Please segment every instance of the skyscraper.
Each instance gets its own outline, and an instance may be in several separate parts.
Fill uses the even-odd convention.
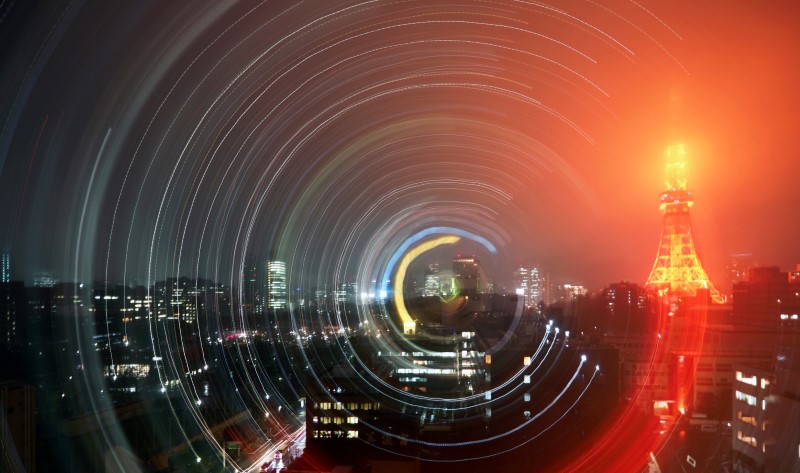
[[[10,256],[8,252],[3,252],[0,258],[0,283],[9,283],[11,279],[10,264]]]
[[[287,299],[286,262],[273,260],[267,260],[267,304],[268,308],[274,310],[286,308]]]
[[[748,253],[731,254],[729,263],[727,267],[729,274],[731,285],[747,280],[751,269],[758,266],[752,254]]]
[[[460,293],[467,296],[479,293],[481,288],[480,281],[480,273],[479,260],[473,256],[469,257],[465,257],[458,255],[453,261],[453,271],[458,284]]]
[[[439,263],[432,263],[428,265],[425,275],[424,292],[424,297],[431,297],[440,295]]]
[[[516,268],[514,275],[514,287],[516,295],[523,298],[524,307],[529,307],[532,303],[530,296],[530,270],[521,265]]]
[[[540,268],[537,266],[533,266],[530,270],[529,290],[530,300],[531,305],[534,306],[538,305],[543,299],[543,290],[542,279],[540,273]]]
[[[546,272],[540,269],[539,273],[539,277],[541,294],[541,301],[547,306],[554,302],[554,295],[553,280],[549,272]]]
[[[259,265],[254,264],[247,267],[243,276],[244,298],[244,303],[246,308],[251,315],[262,314],[264,307],[264,292],[265,286],[262,274],[263,272]]]

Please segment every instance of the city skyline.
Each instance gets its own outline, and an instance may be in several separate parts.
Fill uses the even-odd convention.
[[[618,73],[612,77],[565,47],[537,43],[556,63],[548,74],[570,74],[575,91],[589,102],[568,100],[555,93],[557,83],[547,80],[524,94],[541,101],[557,115],[533,116],[557,127],[547,136],[485,116],[473,117],[499,127],[486,137],[497,143],[470,141],[476,133],[457,110],[484,96],[443,94],[445,110],[430,117],[409,115],[397,124],[384,123],[400,156],[395,167],[380,168],[388,174],[409,170],[419,176],[420,194],[433,199],[421,215],[474,225],[503,220],[503,229],[487,227],[511,265],[528,259],[564,268],[565,276],[597,289],[612,279],[643,281],[649,268],[638,263],[652,253],[660,226],[654,189],[661,183],[666,147],[683,141],[689,154],[688,176],[699,202],[694,211],[700,248],[710,274],[719,278],[733,253],[754,253],[760,263],[787,267],[800,258],[792,236],[800,230],[791,205],[799,191],[790,178],[800,172],[792,139],[791,105],[799,100],[793,87],[777,88],[798,66],[790,49],[800,42],[778,4],[757,7],[729,6],[725,16],[711,15],[716,9],[710,4],[675,6],[658,13],[633,7],[625,14],[641,16],[640,30],[613,23],[607,27],[612,47],[591,59]],[[54,96],[57,65],[48,63],[24,108],[16,107],[16,134],[4,134],[3,191],[5,231],[0,244],[26,265],[17,271],[29,281],[34,271],[51,271],[65,281],[73,270],[77,239],[76,222],[92,217],[91,230],[81,231],[82,249],[101,243],[107,251],[90,253],[92,262],[81,273],[109,275],[111,280],[145,279],[148,272],[194,274],[216,279],[238,260],[232,241],[213,233],[216,217],[234,209],[220,208],[212,181],[187,193],[182,207],[187,210],[215,202],[217,206],[178,217],[171,199],[160,200],[171,169],[153,168],[145,157],[134,158],[136,135],[125,139],[115,125],[124,115],[103,124],[74,122],[75,130],[54,126],[71,113],[69,92]],[[295,239],[314,254],[324,255],[321,234],[310,235],[301,227],[322,203],[294,206],[291,174],[268,185],[252,181],[258,201],[229,197],[243,206],[233,218],[244,218],[259,237],[238,242],[236,248],[257,254]],[[158,222],[160,236],[166,222],[184,222],[176,238],[192,246],[181,254],[214,254],[167,271],[173,250],[152,251],[154,240],[135,236],[156,223],[145,216],[164,206]],[[420,149],[441,157],[441,165],[421,165],[408,141],[422,119],[434,127],[462,127],[468,148],[432,136]],[[357,204],[360,200],[329,186],[342,177],[329,166],[302,199],[333,198],[346,221],[356,221],[366,208]],[[340,150],[316,151],[312,148],[288,161],[286,172],[299,175],[340,155]],[[12,8],[21,21],[6,22],[5,34],[35,34],[24,28],[36,22],[35,6]],[[519,69],[521,59],[504,47],[492,52],[507,63],[508,81],[521,72],[543,80],[534,70]],[[414,199],[384,208],[385,214],[408,220],[401,209],[423,204]],[[614,33],[642,35],[641,41],[614,43]],[[103,101],[114,85],[106,85],[107,93],[92,97],[94,107],[115,107]],[[138,61],[137,50],[118,37],[116,45]],[[502,156],[533,161],[506,169]],[[527,112],[502,101],[494,105],[509,114]],[[105,138],[115,157],[97,157]],[[242,188],[244,173],[225,185],[225,189]],[[122,194],[104,195],[97,185],[101,177],[105,188],[122,190]],[[81,193],[88,182],[97,163],[92,194]],[[578,48],[590,38],[564,36]],[[480,186],[474,176],[496,166]],[[177,152],[184,137],[167,135]],[[80,145],[75,139],[84,129],[93,133]],[[139,128],[158,116],[133,118]],[[13,90],[15,77],[5,74],[6,90]],[[377,203],[383,191],[365,187]],[[374,225],[361,228],[363,235],[378,234]],[[363,173],[354,184],[372,180],[377,176]],[[74,57],[68,45],[60,45],[64,58]],[[442,50],[424,49],[426,56],[440,57]],[[81,38],[78,32],[68,32],[65,39]],[[203,228],[211,235],[199,245]],[[484,215],[481,222],[462,214]],[[632,57],[619,44],[636,50]],[[474,65],[481,74],[486,66],[479,62]],[[281,204],[265,206],[263,198]],[[759,54],[738,54],[745,49]],[[380,106],[400,106],[392,101]],[[75,80],[84,80],[77,69]],[[529,143],[518,141],[529,134]]]
[[[468,470],[640,471],[651,461],[671,473],[699,461],[744,472],[798,467],[800,399],[800,243],[800,146],[800,87],[800,4],[796,2],[592,1],[373,0],[89,3],[57,0],[0,3],[0,187],[0,383],[3,446],[13,434],[19,456],[4,458],[0,468],[64,465],[75,470],[266,471],[281,465],[329,472],[336,463],[375,473],[396,460],[417,473]],[[64,437],[51,452],[34,447]],[[776,454],[772,445],[786,446],[793,455]]]

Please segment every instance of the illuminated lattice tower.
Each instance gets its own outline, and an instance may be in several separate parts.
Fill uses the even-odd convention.
[[[682,145],[672,145],[667,152],[667,174],[666,189],[660,196],[660,208],[664,214],[662,233],[657,257],[646,284],[648,288],[667,292],[673,295],[696,295],[697,289],[708,289],[713,302],[722,302],[722,298],[714,287],[698,258],[692,235],[689,210],[693,203],[693,194],[687,189],[686,170],[686,148]]]

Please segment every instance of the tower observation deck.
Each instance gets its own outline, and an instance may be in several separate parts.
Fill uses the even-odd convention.
[[[689,210],[693,203],[693,194],[687,189],[686,168],[686,149],[684,145],[671,145],[667,151],[667,170],[666,189],[660,196],[660,208],[664,215],[661,237],[657,256],[646,285],[650,289],[666,291],[673,295],[696,295],[698,289],[707,289],[714,302],[722,302],[722,298],[703,268],[698,257],[692,235]]]

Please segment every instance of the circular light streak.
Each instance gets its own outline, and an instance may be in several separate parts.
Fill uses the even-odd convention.
[[[199,463],[232,460],[214,432],[212,408],[231,416],[244,412],[248,431],[262,443],[235,467],[249,470],[275,451],[270,431],[293,436],[304,422],[298,400],[307,393],[291,379],[308,378],[320,385],[332,358],[356,372],[359,390],[399,408],[445,414],[500,406],[528,387],[540,389],[552,365],[565,360],[568,337],[550,323],[537,346],[527,347],[532,362],[489,389],[451,398],[405,392],[369,370],[348,336],[369,338],[368,354],[404,347],[375,298],[396,303],[403,326],[411,320],[403,299],[402,282],[410,261],[434,246],[469,239],[500,259],[513,245],[528,247],[536,235],[557,231],[546,217],[563,209],[575,215],[594,214],[596,201],[579,169],[608,128],[620,122],[612,105],[625,89],[603,73],[664,60],[684,71],[669,47],[676,33],[653,12],[634,4],[641,18],[623,7],[517,2],[431,2],[403,1],[305,2],[276,7],[276,2],[110,6],[63,2],[28,39],[11,45],[26,62],[9,69],[9,101],[0,139],[0,170],[12,165],[7,156],[32,156],[21,175],[43,177],[37,188],[8,186],[19,211],[8,226],[29,229],[31,235],[58,234],[57,243],[75,281],[103,281],[101,297],[120,288],[119,313],[110,299],[74,307],[68,353],[54,382],[78,413],[114,412],[111,393],[125,381],[125,358],[146,356],[154,385],[139,389],[140,398],[155,396],[154,431],[177,432]],[[266,258],[286,259],[287,314],[258,310],[257,279]],[[554,392],[576,394],[575,402],[546,406],[566,409],[556,422],[581,400],[575,375],[554,387]],[[82,324],[93,317],[124,334],[124,345],[106,328],[93,352],[94,329]],[[125,433],[99,418],[104,443],[125,446]],[[505,347],[521,321],[522,307],[518,303],[511,327],[487,354]],[[349,305],[335,298],[354,288],[372,301]],[[85,24],[98,25],[91,40],[73,30]],[[491,442],[509,435],[502,431],[475,441]],[[104,48],[78,47],[96,39]],[[190,439],[206,438],[203,452]],[[26,124],[36,125],[29,133],[17,134]],[[74,156],[68,167],[56,157]],[[397,361],[413,367],[413,355]],[[39,257],[41,245],[26,250]]]
[[[462,238],[454,235],[446,235],[421,244],[413,248],[405,254],[398,265],[395,277],[394,290],[394,300],[402,328],[404,334],[414,334],[416,331],[416,323],[409,313],[405,304],[403,292],[403,287],[408,267],[414,259],[420,255],[437,247],[444,245],[451,245],[457,243]]]

